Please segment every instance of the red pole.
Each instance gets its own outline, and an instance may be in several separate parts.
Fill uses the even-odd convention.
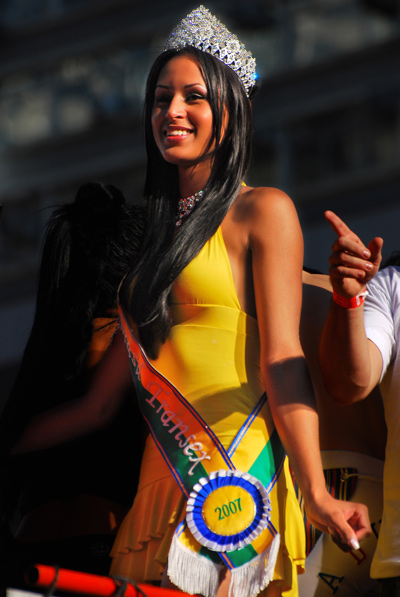
[[[57,590],[78,593],[82,595],[89,595],[99,597],[112,597],[118,589],[122,581],[108,577],[64,569],[57,569],[51,566],[41,565],[38,564],[28,569],[25,576],[28,584],[33,586],[49,588],[55,583],[54,589]],[[143,592],[146,597],[190,597],[189,594],[179,591],[165,588],[161,588],[146,584],[138,583],[136,588],[135,584],[130,584],[127,580],[127,586],[120,597],[140,597],[140,593],[137,588]]]

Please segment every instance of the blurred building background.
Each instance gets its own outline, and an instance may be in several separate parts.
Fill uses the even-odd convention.
[[[146,72],[173,26],[198,4],[191,0],[0,0],[0,202],[3,206],[0,222],[0,405],[9,392],[31,324],[35,298],[37,271],[44,228],[53,207],[72,200],[78,185],[90,179],[118,185],[130,200],[140,201],[145,161],[140,116]],[[256,56],[262,87],[254,102],[255,126],[255,152],[247,183],[277,186],[290,194],[298,209],[305,236],[305,265],[325,272],[333,236],[323,217],[324,209],[335,209],[365,240],[378,234],[385,238],[385,258],[400,247],[397,230],[400,216],[400,0],[208,0],[207,7],[229,26]]]

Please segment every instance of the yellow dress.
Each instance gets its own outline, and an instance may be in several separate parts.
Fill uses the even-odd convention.
[[[169,380],[195,408],[218,437],[225,448],[229,448],[230,444],[264,392],[259,369],[259,339],[257,321],[242,311],[235,289],[229,259],[220,227],[196,257],[181,273],[174,284],[171,309],[173,323],[168,339],[162,347],[157,359],[151,362],[155,368]],[[110,573],[132,579],[138,582],[160,581],[166,563],[173,533],[185,514],[185,499],[151,437],[149,437],[144,452],[138,491],[131,509],[121,526],[111,553],[113,560]],[[286,462],[272,493],[272,523],[282,537],[273,579],[279,579],[284,587],[297,587],[297,572],[303,570],[305,557],[304,548],[304,526]]]

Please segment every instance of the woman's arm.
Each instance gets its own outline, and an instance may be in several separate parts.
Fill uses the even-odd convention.
[[[332,302],[322,334],[319,353],[321,366],[327,391],[340,403],[351,403],[366,397],[378,383],[382,368],[382,358],[379,350],[365,335],[363,305],[351,310]],[[343,298],[351,298],[365,292],[367,283],[377,274],[381,259],[382,238],[374,238],[367,248],[334,212],[326,212],[326,217],[338,237],[332,247],[329,275],[334,291]]]
[[[254,287],[261,346],[261,370],[273,418],[304,498],[309,520],[322,530],[331,532],[352,548],[358,545],[358,541],[370,533],[370,529],[366,506],[334,500],[326,490],[320,454],[317,411],[311,382],[300,341],[299,334],[302,288],[303,244],[302,235],[295,207],[287,195],[275,189],[255,189],[250,225],[250,246],[252,253]]]
[[[118,331],[98,367],[88,392],[82,397],[65,403],[60,406],[42,413],[31,420],[13,447],[10,453],[14,454],[47,448],[67,442],[103,428],[111,422],[122,403],[130,386],[134,392],[127,353],[121,331]]]

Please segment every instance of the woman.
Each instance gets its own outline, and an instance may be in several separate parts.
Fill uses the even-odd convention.
[[[138,255],[143,227],[143,210],[137,206],[127,206],[121,192],[111,185],[88,183],[79,187],[74,201],[57,208],[48,221],[41,259],[34,321],[18,374],[0,421],[1,448],[20,434],[32,416],[84,393],[114,334],[118,319],[116,307],[118,285]],[[14,558],[3,570],[14,586],[21,583],[26,566],[35,561],[107,575],[110,565],[109,554],[117,529],[128,509],[134,494],[134,483],[130,488],[109,482],[102,469],[109,458],[119,456],[114,468],[115,475],[120,476],[126,465],[128,450],[136,446],[127,432],[132,430],[134,411],[132,401],[126,401],[118,417],[109,428],[68,445],[28,455],[12,464],[12,481],[8,486],[10,510],[17,509],[19,525],[15,533]],[[2,515],[7,518],[4,499],[5,481],[2,477]],[[11,567],[15,567],[15,575],[11,576]]]
[[[71,438],[65,423],[70,421],[77,435],[104,424],[118,408],[118,396],[130,379],[123,347],[126,343],[142,411],[152,431],[146,445],[137,498],[115,541],[111,573],[141,581],[156,581],[206,595],[260,595],[297,594],[297,570],[304,566],[303,527],[278,432],[305,497],[309,517],[321,530],[329,530],[353,548],[370,531],[364,507],[334,500],[325,489],[318,443],[318,422],[312,391],[299,339],[303,251],[301,231],[294,206],[286,194],[276,189],[247,187],[242,184],[249,162],[252,130],[250,97],[255,81],[254,59],[235,38],[202,6],[183,20],[172,34],[165,51],[156,61],[148,77],[145,118],[148,159],[146,182],[147,223],[142,256],[120,290],[122,335],[117,336],[89,393],[60,418],[51,413],[28,430],[17,450]],[[189,497],[187,525],[184,520],[185,497]],[[113,377],[113,387],[104,384]]]

